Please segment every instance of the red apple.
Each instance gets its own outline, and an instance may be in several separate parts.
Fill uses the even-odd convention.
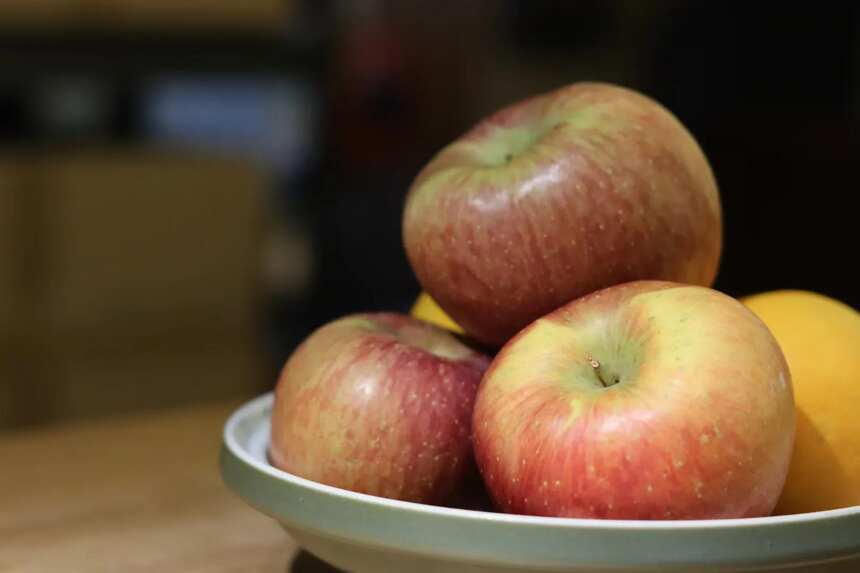
[[[471,440],[471,418],[477,387],[490,359],[469,348],[449,332],[407,316],[389,313],[351,315],[328,324],[311,334],[289,358],[278,380],[272,414],[270,457],[274,465],[293,474],[322,483],[359,492],[396,499],[428,503],[445,503],[469,487],[469,476],[476,476]]]
[[[459,325],[480,342],[497,348],[527,324],[575,298],[607,286],[637,279],[659,279],[709,286],[715,277],[721,252],[722,224],[717,186],[707,160],[694,138],[671,113],[654,101],[631,90],[604,84],[580,83],[520,102],[487,118],[435,156],[411,184],[403,216],[403,236],[408,258],[422,286]]]
[[[577,300],[534,322],[509,342],[495,358],[479,390],[473,421],[476,460],[496,505],[507,512],[551,516],[634,519],[686,519],[766,516],[772,511],[783,486],[791,454],[794,434],[794,405],[789,371],[779,346],[763,323],[737,300],[709,288],[652,281],[638,281],[601,290]]]

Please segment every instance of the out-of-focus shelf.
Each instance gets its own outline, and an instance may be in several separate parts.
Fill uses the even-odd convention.
[[[32,30],[95,28],[130,31],[141,30],[208,30],[226,27],[264,33],[277,33],[284,24],[293,20],[300,7],[294,0],[247,0],[239,3],[234,0],[196,0],[192,2],[177,2],[173,0],[4,0],[0,5],[0,32],[24,28]]]
[[[3,81],[26,80],[54,73],[69,74],[78,73],[109,78],[137,77],[148,74],[177,72],[192,73],[215,72],[317,75],[324,62],[325,52],[319,40],[238,33],[231,31],[208,30],[204,33],[185,34],[174,31],[156,35],[149,33],[120,34],[98,31],[58,35],[49,33],[33,34],[0,34],[0,67],[3,71]]]

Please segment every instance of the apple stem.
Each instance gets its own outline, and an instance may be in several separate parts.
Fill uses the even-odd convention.
[[[591,367],[592,367],[598,380],[604,388],[608,387],[618,382],[618,379],[614,380],[611,384],[606,381],[602,375],[601,366],[600,362],[589,355],[587,358]]]

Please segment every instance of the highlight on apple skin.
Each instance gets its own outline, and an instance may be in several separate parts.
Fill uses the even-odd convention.
[[[452,319],[477,340],[496,349],[532,321],[580,296],[616,284],[645,278],[711,286],[717,271],[722,245],[722,219],[717,185],[707,159],[694,138],[670,112],[653,100],[632,90],[601,83],[578,83],[522,101],[491,115],[438,153],[417,176],[409,190],[403,216],[403,239],[409,261],[422,286]]]
[[[389,498],[424,503],[469,503],[480,481],[475,467],[471,437],[471,417],[477,388],[490,359],[469,348],[449,332],[419,320],[395,313],[366,313],[341,318],[316,330],[298,347],[285,364],[277,384],[272,414],[270,459],[276,467],[305,478],[336,487]]]
[[[574,301],[531,324],[505,345],[488,369],[478,393],[473,422],[476,460],[496,506],[509,513],[567,517],[633,519],[703,519],[765,516],[771,514],[784,484],[793,446],[795,417],[790,374],[781,350],[765,325],[737,300],[709,288],[654,281],[639,281],[607,288]]]

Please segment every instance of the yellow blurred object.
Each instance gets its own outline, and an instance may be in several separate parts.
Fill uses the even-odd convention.
[[[464,333],[463,329],[447,315],[430,295],[425,292],[421,292],[414,304],[411,310],[410,314],[414,317],[436,325],[450,331],[461,334]]]
[[[822,295],[810,292],[786,290],[762,293],[741,300],[766,323],[778,341],[786,357],[792,375],[797,413],[796,443],[787,481],[775,513],[790,514],[860,505],[860,415],[856,412],[860,406],[860,313],[842,303]]]

